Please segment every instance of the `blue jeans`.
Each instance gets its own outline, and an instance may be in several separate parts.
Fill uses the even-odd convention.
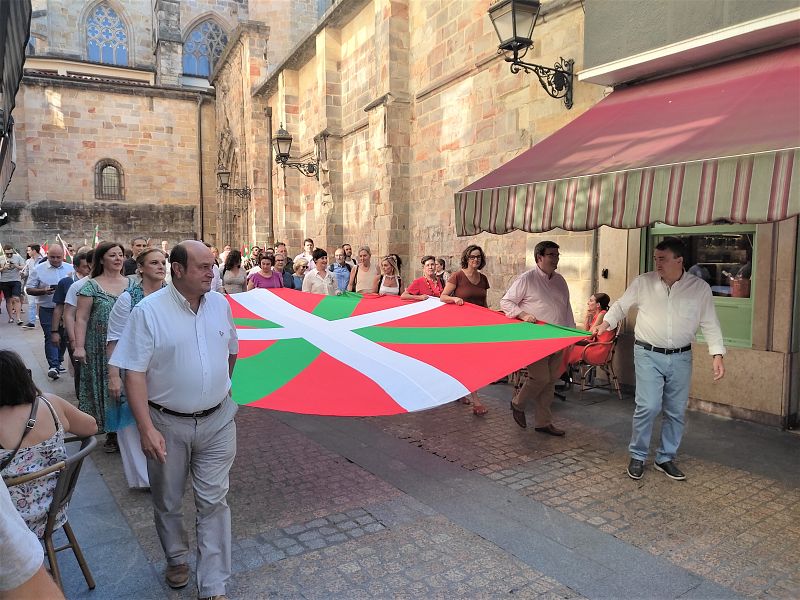
[[[658,415],[663,413],[660,445],[656,453],[656,462],[661,463],[675,459],[683,435],[692,369],[692,355],[691,351],[676,354],[666,355],[650,351],[638,346],[634,346],[634,359],[636,378],[635,410],[633,416],[632,435],[629,447],[631,457],[643,461],[647,458],[654,423]]]
[[[66,348],[66,342],[64,334],[61,337],[61,342],[57,348],[51,343],[51,328],[54,308],[39,307],[39,314],[40,324],[44,332],[45,355],[50,368],[59,368],[63,359]]]
[[[32,296],[28,296],[28,323],[35,323],[36,319],[36,308],[37,306],[36,301],[36,297]]]

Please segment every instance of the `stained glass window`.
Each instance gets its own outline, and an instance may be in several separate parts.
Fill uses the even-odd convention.
[[[87,21],[87,40],[88,60],[106,64],[128,66],[128,35],[125,25],[115,10],[105,3],[101,3],[94,8]]]
[[[221,27],[213,21],[207,20],[197,25],[189,34],[184,42],[183,55],[183,73],[189,76],[208,77],[216,62],[221,55],[228,41],[227,35]]]

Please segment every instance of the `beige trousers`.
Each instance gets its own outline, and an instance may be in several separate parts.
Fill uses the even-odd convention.
[[[512,401],[515,408],[524,411],[530,400],[534,403],[534,427],[546,427],[552,423],[551,405],[554,398],[555,384],[559,379],[562,369],[562,361],[563,351],[559,351],[527,366],[528,377],[525,383],[517,395]]]
[[[153,503],[156,528],[169,565],[188,563],[188,537],[183,522],[183,498],[187,479],[190,473],[196,509],[197,566],[196,577],[199,598],[226,594],[226,585],[231,574],[231,515],[226,499],[229,486],[229,474],[236,452],[236,428],[234,418],[237,411],[237,405],[228,396],[220,408],[211,415],[198,419],[168,415],[151,408],[150,415],[154,425],[165,438],[168,461],[164,464],[149,458],[147,463]]]

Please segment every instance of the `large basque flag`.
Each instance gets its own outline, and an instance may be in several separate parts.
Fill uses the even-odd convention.
[[[453,401],[535,361],[571,345],[589,334],[580,330],[508,319],[501,313],[472,305],[445,304],[435,297],[417,303],[395,297],[346,293],[340,296],[326,296],[285,289],[258,289],[228,296],[241,345],[233,379],[233,398],[238,404],[305,414],[349,416],[379,416],[422,410]]]

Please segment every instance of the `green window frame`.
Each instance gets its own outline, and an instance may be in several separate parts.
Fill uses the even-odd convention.
[[[696,236],[716,237],[725,240],[752,240],[750,263],[749,293],[741,282],[727,281],[733,285],[728,286],[730,295],[715,295],[725,293],[725,286],[715,285],[721,283],[722,273],[733,272],[735,265],[733,259],[711,265],[714,279],[710,283],[715,293],[714,302],[726,346],[748,348],[752,347],[752,332],[754,297],[756,293],[756,287],[753,283],[756,277],[756,254],[757,250],[755,225],[716,225],[685,227],[671,226],[659,223],[648,228],[644,231],[646,252],[642,257],[642,273],[653,269],[653,251],[656,245],[666,237],[673,236],[682,238]],[[704,343],[702,333],[698,331],[697,340]],[[685,268],[689,269],[692,265],[687,264]]]

